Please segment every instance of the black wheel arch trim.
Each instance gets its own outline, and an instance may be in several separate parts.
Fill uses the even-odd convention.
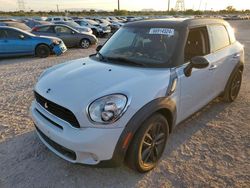
[[[223,91],[222,95],[224,95],[225,91],[228,91],[226,90],[230,87],[230,83],[233,78],[233,77],[239,68],[240,69],[241,69],[243,73],[244,67],[244,62],[240,61],[236,64],[236,65],[231,73],[227,82]]]
[[[141,124],[153,114],[158,112],[164,115],[167,119],[169,124],[169,128],[170,132],[172,131],[175,125],[176,119],[176,103],[169,97],[160,97],[162,98],[155,99],[152,101],[143,106],[140,110],[137,111],[134,115],[129,121],[125,127],[117,143],[112,157],[110,160],[100,161],[101,162],[95,166],[104,167],[112,167],[121,165],[124,161],[129,146],[134,136],[139,128],[140,128]],[[125,147],[124,146],[124,142],[127,136],[132,133],[132,137],[129,140]]]
[[[43,45],[47,46],[50,50],[50,54],[52,51],[52,47],[49,45],[45,43],[38,43],[35,47],[35,51],[34,51],[36,55],[36,51],[39,46]]]

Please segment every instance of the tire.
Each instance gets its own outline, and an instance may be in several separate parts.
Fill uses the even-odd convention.
[[[234,72],[233,76],[230,79],[225,90],[223,97],[223,101],[227,102],[231,102],[235,101],[239,93],[241,87],[242,79],[242,71],[239,69],[238,69]]]
[[[42,45],[37,46],[36,51],[35,49],[36,56],[40,57],[41,58],[45,58],[49,56],[50,54],[50,48],[46,45],[40,44]]]
[[[147,172],[153,169],[157,164],[165,148],[166,142],[169,135],[169,127],[167,119],[162,115],[157,113],[154,114],[144,122],[136,133],[128,149],[126,157],[126,162],[129,167],[141,173]]]
[[[82,39],[80,42],[80,47],[84,49],[85,49],[89,48],[90,44],[90,40],[88,39]]]
[[[92,29],[93,33],[93,36],[94,34],[97,38],[98,37],[98,33],[96,29]]]

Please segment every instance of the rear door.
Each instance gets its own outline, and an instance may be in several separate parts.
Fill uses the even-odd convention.
[[[213,72],[213,77],[215,80],[214,84],[214,88],[216,92],[217,95],[224,91],[225,86],[230,75],[236,65],[240,60],[240,52],[237,51],[237,48],[234,48],[234,45],[235,41],[230,41],[230,39],[229,34],[227,29],[224,25],[220,24],[215,24],[217,25],[209,25],[209,33],[211,40],[211,46],[212,54],[214,61],[213,66],[209,68],[211,69],[209,70]]]
[[[180,88],[181,90],[179,107],[180,111],[180,115],[177,121],[179,122],[183,120],[192,114],[197,111],[214,98],[213,84],[214,80],[212,76],[212,72],[209,70],[209,66],[213,63],[213,59],[210,53],[210,43],[208,35],[207,27],[205,26],[203,27],[193,28],[189,30],[189,34],[186,42],[184,56],[184,64],[177,68],[178,79],[180,82]],[[186,77],[183,71],[185,67],[189,64],[191,59],[197,56],[202,56],[207,59],[210,64],[207,68],[201,69],[193,69],[191,77]]]

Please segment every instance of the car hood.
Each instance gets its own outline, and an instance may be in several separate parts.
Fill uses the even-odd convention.
[[[61,41],[62,40],[56,37],[44,36],[40,35],[36,35],[35,38],[42,39],[40,38],[45,39],[50,39],[51,41],[56,40],[57,40]]]
[[[45,72],[43,74],[35,87],[35,91],[47,99],[67,108],[72,110],[73,112],[82,114],[84,109],[94,100],[103,96],[115,93],[124,93],[125,95],[132,96],[140,95],[138,99],[139,101],[142,93],[146,99],[147,94],[145,92],[152,95],[148,98],[156,98],[166,94],[166,89],[169,83],[170,71],[169,69],[160,69],[136,67],[110,64],[97,61],[91,58],[84,58],[57,65],[49,69]],[[50,92],[47,92],[49,88]],[[83,115],[79,115],[80,118]]]

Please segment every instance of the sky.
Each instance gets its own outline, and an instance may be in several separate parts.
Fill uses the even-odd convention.
[[[63,10],[68,9],[91,9],[112,10],[117,9],[117,0],[22,0],[25,2],[25,6],[26,10],[31,10],[31,9],[36,11],[41,10],[43,11],[56,10],[56,5],[59,4],[59,9]],[[210,9],[217,10],[224,9],[228,6],[233,6],[237,9],[241,10],[242,9],[250,9],[250,0],[185,0],[185,9],[199,9],[204,10],[206,7],[206,10],[212,10]],[[168,0],[120,0],[120,5],[121,9],[130,10],[155,9],[154,10],[167,10],[167,4]],[[17,0],[0,0],[0,11],[11,11],[18,10]],[[175,7],[176,0],[170,0],[171,4],[171,8]]]

